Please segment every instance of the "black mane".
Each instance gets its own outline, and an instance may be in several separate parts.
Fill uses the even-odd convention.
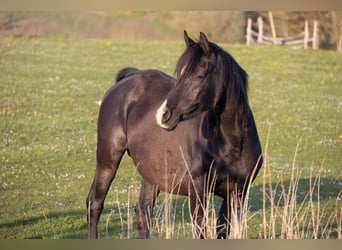
[[[217,45],[215,43],[209,42],[210,49],[216,58],[216,65],[213,66],[219,69],[217,76],[216,84],[221,84],[221,93],[216,93],[219,95],[217,105],[223,106],[232,111],[238,111],[243,112],[248,104],[248,75],[244,69],[240,66],[232,56]],[[185,78],[192,74],[203,55],[202,49],[198,43],[196,43],[190,47],[183,53],[178,62],[175,72],[176,78],[185,77]]]

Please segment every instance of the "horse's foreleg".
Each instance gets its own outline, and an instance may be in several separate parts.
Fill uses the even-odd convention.
[[[217,220],[217,224],[216,231],[218,240],[219,239],[226,239],[227,235],[229,235],[230,231],[230,219],[231,221],[230,209],[228,209],[229,205],[227,202],[227,199],[223,199],[222,203]]]
[[[203,178],[198,178],[197,180],[191,181],[192,183],[189,194],[190,210],[192,218],[193,230],[193,237],[195,238],[199,238],[203,239],[206,238],[207,234],[207,222],[205,217],[206,201],[205,202],[206,197],[204,196],[206,196],[203,192]]]
[[[227,197],[223,199],[221,207],[219,213],[217,221],[217,225],[216,230],[218,239],[225,239],[230,233],[232,225],[233,226],[232,230],[234,231],[234,237],[242,237],[239,235],[241,223],[240,218],[241,220],[240,212],[242,208],[244,200],[244,195],[240,184],[240,188],[236,183],[233,183],[230,189],[227,193]]]
[[[101,214],[103,209],[103,204],[109,188],[114,178],[121,159],[124,152],[117,152],[115,155],[97,162],[96,173],[89,193],[86,202],[88,214],[87,216],[88,226],[88,238],[93,239],[98,237],[97,230],[97,225]]]
[[[154,203],[159,193],[159,191],[156,185],[152,185],[147,182],[148,181],[143,180],[139,198],[138,202],[135,209],[136,215],[136,219],[137,227],[139,234],[139,238],[146,239],[146,238],[150,238],[150,230],[152,222],[152,215]]]

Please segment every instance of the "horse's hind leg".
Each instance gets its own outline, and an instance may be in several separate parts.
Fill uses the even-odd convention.
[[[150,184],[145,180],[143,180],[138,203],[137,204],[135,209],[136,215],[136,221],[139,234],[139,238],[146,239],[146,238],[150,238],[150,230],[152,222],[152,215],[154,203],[159,193],[159,191],[156,185],[152,185]]]
[[[104,200],[106,196],[110,186],[115,176],[118,167],[122,157],[125,150],[121,151],[110,152],[109,150],[102,151],[98,145],[97,154],[97,160],[96,173],[89,193],[87,199],[87,204],[88,214],[87,218],[88,222],[88,238],[92,239],[97,238],[97,225],[101,214],[103,209]]]

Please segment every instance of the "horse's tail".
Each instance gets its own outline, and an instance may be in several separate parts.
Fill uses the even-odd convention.
[[[118,82],[132,74],[138,72],[139,70],[133,67],[126,67],[122,69],[117,73],[116,80],[116,82]]]

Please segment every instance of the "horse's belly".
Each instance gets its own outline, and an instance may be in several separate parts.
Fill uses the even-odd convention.
[[[177,152],[171,151],[167,149],[158,149],[158,153],[156,150],[152,150],[153,147],[150,145],[148,150],[141,148],[138,153],[134,154],[130,154],[139,172],[143,178],[151,184],[157,185],[160,190],[171,193],[183,194],[187,194],[187,186],[189,178],[188,179],[189,174],[188,169],[189,167],[180,154],[177,156]]]
[[[188,191],[189,175],[189,171],[192,165],[192,155],[194,140],[189,138],[189,132],[188,134],[178,131],[166,131],[154,124],[150,124],[140,133],[138,133],[131,137],[128,143],[130,154],[139,172],[145,180],[151,184],[158,185],[159,189],[166,192],[183,194],[186,195]],[[180,129],[184,132],[184,127],[181,125]]]

